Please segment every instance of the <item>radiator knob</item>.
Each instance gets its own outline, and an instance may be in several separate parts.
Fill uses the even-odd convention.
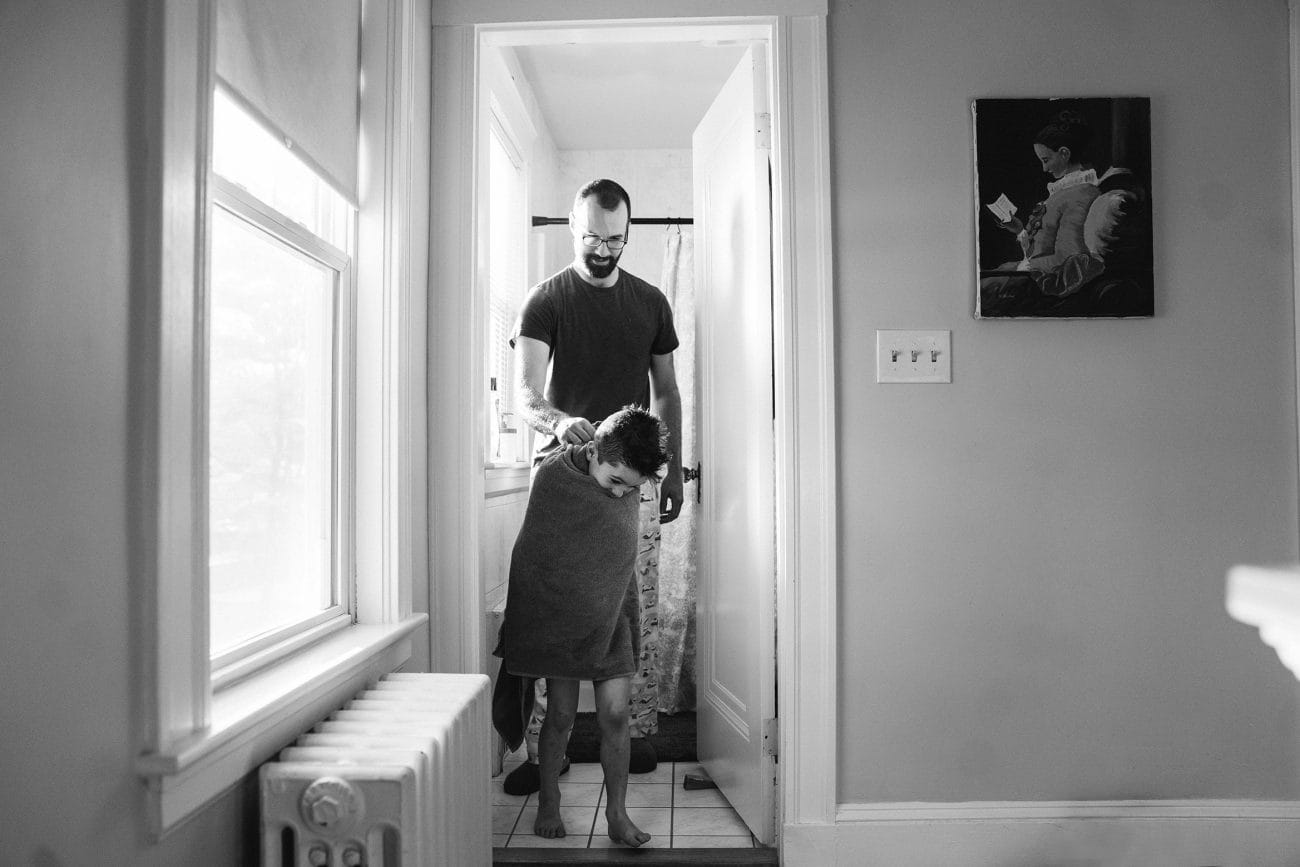
[[[317,830],[332,834],[342,833],[361,812],[360,794],[345,780],[335,777],[323,777],[316,780],[304,790],[300,804],[302,813],[307,822]]]

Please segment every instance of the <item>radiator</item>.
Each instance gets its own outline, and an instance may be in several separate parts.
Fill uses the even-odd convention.
[[[492,858],[490,787],[491,720],[489,680],[481,675],[393,673],[379,680],[259,769],[263,867],[488,867]]]

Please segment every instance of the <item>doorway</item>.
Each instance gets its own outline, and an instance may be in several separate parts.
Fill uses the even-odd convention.
[[[697,470],[706,454],[709,477],[726,481],[700,501],[698,474],[676,522],[642,529],[645,538],[663,537],[657,552],[641,558],[644,647],[656,656],[657,708],[669,728],[697,718],[698,758],[723,796],[710,804],[734,807],[762,844],[775,839],[775,776],[772,753],[762,743],[775,718],[775,684],[772,435],[770,220],[770,140],[760,131],[772,114],[767,102],[768,41],[758,31],[695,25],[642,42],[644,27],[571,29],[564,44],[536,34],[494,33],[480,42],[478,64],[479,225],[478,260],[486,264],[488,325],[484,358],[489,391],[488,442],[480,558],[488,611],[502,607],[510,543],[522,519],[527,467],[501,461],[501,441],[513,438],[502,420],[514,372],[501,310],[517,311],[525,289],[567,266],[573,254],[565,220],[573,191],[594,177],[613,177],[629,190],[634,223],[619,267],[658,286],[673,307],[680,344],[674,355],[682,401],[682,463]],[[524,248],[528,280],[503,284],[498,277]],[[696,251],[692,213],[702,208],[703,247]],[[696,634],[704,637],[698,657],[705,676],[697,703]],[[695,274],[709,281],[696,304]],[[753,165],[748,177],[732,170],[743,161]],[[738,394],[730,381],[750,370]],[[696,587],[704,591],[697,630]],[[703,561],[697,560],[695,541],[702,534]],[[512,472],[517,478],[503,489],[499,480]],[[525,193],[511,195],[520,176]],[[650,736],[662,752],[667,739]]]
[[[825,78],[825,7],[795,3],[804,12],[788,17],[641,22],[633,40],[617,32],[635,25],[623,22],[584,22],[584,28],[600,30],[602,40],[625,38],[626,41],[682,41],[682,26],[770,39],[773,91],[773,351],[776,447],[773,461],[776,481],[776,619],[783,625],[777,665],[781,673],[781,727],[764,731],[769,745],[780,745],[780,826],[794,837],[782,835],[782,847],[818,841],[835,818],[835,520],[834,516],[834,368],[831,336],[827,95]],[[431,665],[440,670],[485,670],[489,647],[482,610],[478,537],[482,529],[479,511],[464,508],[485,495],[479,442],[485,439],[482,362],[468,336],[480,332],[485,315],[480,293],[464,291],[480,278],[475,240],[483,229],[475,171],[479,48],[525,38],[529,44],[573,42],[572,24],[476,25],[470,7],[451,7],[434,17],[434,125],[431,191],[438,211],[431,234],[430,447],[446,459],[434,467],[431,461]],[[457,408],[457,424],[447,422],[447,409]]]

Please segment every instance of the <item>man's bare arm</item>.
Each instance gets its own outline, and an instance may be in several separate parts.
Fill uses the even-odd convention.
[[[652,355],[650,370],[653,410],[668,428],[670,459],[666,473],[660,487],[660,509],[661,523],[669,523],[681,512],[683,489],[681,443],[681,402],[672,354]]]
[[[544,396],[550,349],[548,344],[537,339],[521,336],[516,339],[516,349],[520,411],[526,423],[540,432],[556,435],[562,443],[584,443],[594,438],[594,426],[585,418],[568,416],[548,402]]]

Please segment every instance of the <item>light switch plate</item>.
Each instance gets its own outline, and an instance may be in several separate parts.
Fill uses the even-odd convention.
[[[947,330],[877,330],[877,383],[951,383],[951,332]]]

